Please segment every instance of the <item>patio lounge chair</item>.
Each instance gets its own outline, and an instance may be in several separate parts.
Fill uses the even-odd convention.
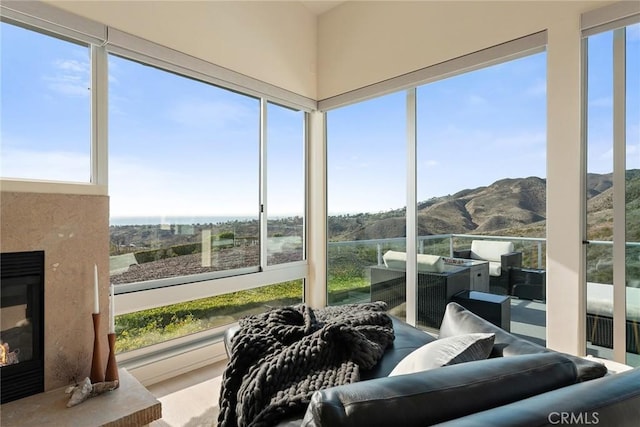
[[[462,258],[489,261],[490,292],[495,294],[506,295],[511,295],[511,287],[513,283],[511,279],[511,269],[522,267],[522,252],[514,252],[514,243],[503,241],[481,240],[473,240],[469,250],[454,250],[452,255],[456,258]]]
[[[609,284],[587,282],[587,340],[594,345],[600,346],[608,348],[613,348],[613,286]],[[625,325],[626,345],[626,350],[631,353],[640,354],[640,307],[636,302],[640,300],[640,288],[628,286],[626,288],[627,312]]]

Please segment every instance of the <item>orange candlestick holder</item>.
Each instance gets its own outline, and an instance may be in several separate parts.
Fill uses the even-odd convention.
[[[100,317],[100,313],[92,313],[93,324],[94,330],[94,340],[92,360],[90,375],[90,379],[92,383],[103,382],[104,380],[104,373],[101,356],[100,342],[99,337]]]
[[[109,353],[105,375],[105,381],[119,381],[118,370],[115,355],[115,345],[116,337],[115,333],[110,333],[107,335],[109,347]],[[115,388],[119,387],[119,382],[118,384]]]

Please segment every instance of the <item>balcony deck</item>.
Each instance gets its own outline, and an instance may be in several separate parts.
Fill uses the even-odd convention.
[[[546,305],[543,301],[520,299],[515,297],[511,297],[511,333],[522,338],[546,347]],[[613,359],[613,354],[612,349],[600,346],[593,345],[587,341],[587,354],[604,359]],[[369,295],[363,292],[353,292],[349,293],[344,293],[340,299],[339,304],[356,303],[369,301]],[[636,354],[627,352],[627,364],[634,366],[640,366],[640,354]],[[404,318],[404,311],[402,309],[394,313],[399,317]],[[428,331],[437,334],[437,330],[430,330]],[[332,303],[339,303],[335,301]]]

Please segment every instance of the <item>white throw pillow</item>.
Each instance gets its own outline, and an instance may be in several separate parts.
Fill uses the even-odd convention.
[[[487,359],[491,352],[495,338],[495,333],[472,333],[444,338],[428,343],[412,352],[399,362],[397,366],[393,369],[389,376],[401,375],[433,369],[444,366],[471,361]]]

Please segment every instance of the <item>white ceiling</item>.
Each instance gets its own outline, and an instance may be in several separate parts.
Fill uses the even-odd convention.
[[[343,1],[319,0],[313,1],[303,0],[299,0],[303,5],[313,13],[318,16],[339,5],[345,2]]]

